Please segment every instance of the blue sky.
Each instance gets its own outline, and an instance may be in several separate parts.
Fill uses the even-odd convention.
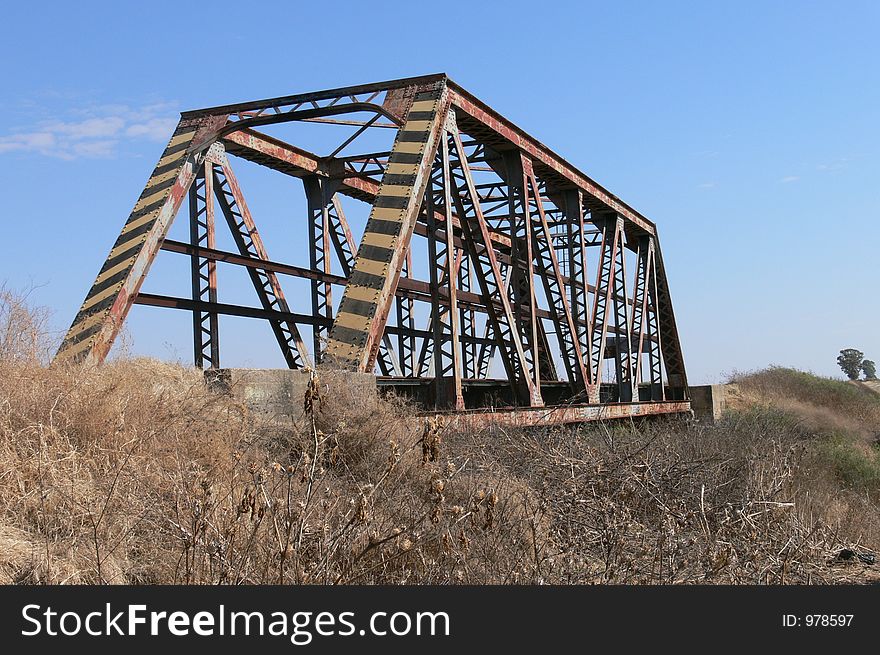
[[[837,376],[836,351],[851,346],[880,359],[880,308],[875,298],[880,209],[880,81],[880,4],[872,2],[623,2],[271,3],[83,3],[44,3],[39,15],[24,2],[5,7],[5,38],[0,42],[3,124],[0,128],[0,182],[6,226],[0,277],[11,287],[37,286],[32,298],[54,309],[53,327],[66,329],[157,160],[181,110],[344,85],[443,71],[657,223],[691,382],[714,382],[735,369],[746,370],[776,363]],[[297,181],[282,177],[264,185],[250,169],[237,171],[255,214],[266,217],[271,257],[296,263],[305,232],[300,213],[302,190]],[[188,315],[138,307],[132,311],[127,342],[132,352],[189,361]],[[222,326],[230,365],[275,365],[277,356],[268,328],[232,318]],[[146,289],[165,292],[182,262],[156,267]]]

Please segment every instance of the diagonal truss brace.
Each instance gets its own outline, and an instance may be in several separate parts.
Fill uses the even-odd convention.
[[[215,192],[222,212],[226,219],[240,253],[244,256],[266,261],[270,259],[230,166],[227,161],[213,167]],[[295,322],[280,318],[269,321],[289,368],[300,369],[310,365],[308,352]],[[269,270],[253,268],[247,270],[264,310],[290,314],[290,310],[276,273]]]
[[[391,151],[388,167],[371,211],[355,263],[330,333],[326,355],[336,366],[368,372],[374,366],[423,195],[427,186],[430,169],[435,155],[447,98],[445,80],[439,80],[415,95],[404,124],[398,133]]]
[[[544,285],[545,294],[549,304],[563,361],[574,392],[589,392],[586,383],[588,378],[585,368],[574,322],[565,292],[566,288],[555,252],[551,235],[538,187],[537,179],[532,168],[531,161],[523,156],[523,167],[528,188],[528,197],[535,205],[537,210],[536,215],[531,217],[530,231],[533,244],[533,254],[536,266]]]
[[[479,283],[495,339],[499,347],[508,378],[523,402],[532,406],[543,406],[539,389],[535,386],[518,333],[507,293],[503,293],[504,285],[487,225],[481,210],[456,123],[452,119],[449,123],[450,170],[455,189],[454,198],[469,254]],[[500,311],[496,310],[495,299],[500,305]]]

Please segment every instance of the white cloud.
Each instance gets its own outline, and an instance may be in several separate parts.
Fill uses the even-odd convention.
[[[143,107],[133,109],[126,105],[105,105],[97,107],[71,109],[67,114],[76,120],[54,120],[41,122],[28,129],[22,129],[6,135],[0,135],[0,154],[17,152],[37,154],[64,159],[91,158],[108,158],[116,156],[120,144],[125,141],[147,140],[157,142],[167,141],[177,123],[176,111],[172,103],[154,103]]]
[[[716,183],[713,181],[709,182],[705,182],[698,185],[698,188],[705,189],[713,188],[716,187]]]
[[[816,169],[820,171],[834,171],[839,170],[845,167],[849,161],[849,158],[845,157],[842,157],[827,163],[821,163],[816,166]]]
[[[784,177],[779,180],[779,182],[784,183],[790,183],[800,180],[799,176],[790,175]]]
[[[96,140],[92,141],[82,142],[73,145],[72,152],[75,156],[86,157],[104,158],[111,157],[115,154],[115,149],[118,143],[116,140]]]
[[[117,134],[125,124],[125,120],[118,116],[99,117],[77,122],[51,122],[43,125],[45,130],[59,135],[63,135],[72,140],[77,140],[108,137]]]
[[[172,117],[166,118],[153,118],[144,122],[132,124],[126,128],[125,135],[132,138],[144,137],[152,141],[163,141],[167,140],[177,124],[177,119]]]
[[[19,151],[32,151],[46,154],[54,147],[56,142],[55,135],[49,132],[32,132],[0,137],[0,153]]]

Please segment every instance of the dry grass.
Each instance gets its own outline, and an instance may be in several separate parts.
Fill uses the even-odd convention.
[[[781,583],[862,580],[862,565],[844,567],[832,562],[839,549],[874,547],[880,534],[874,492],[863,479],[843,480],[812,423],[774,404],[771,384],[762,399],[714,426],[682,422],[631,423],[527,433],[448,434],[439,423],[416,424],[405,405],[326,388],[316,376],[303,400],[306,419],[300,427],[280,433],[228,396],[207,389],[199,372],[150,360],[124,359],[92,369],[45,367],[42,325],[20,297],[0,294],[0,577],[5,583],[331,583]],[[798,401],[831,411],[822,394]],[[859,414],[860,436],[875,415]],[[860,403],[848,399],[847,415],[862,410]]]

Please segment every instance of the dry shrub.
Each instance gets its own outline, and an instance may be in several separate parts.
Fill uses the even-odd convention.
[[[45,308],[34,307],[29,302],[30,292],[19,292],[9,289],[6,285],[0,284],[0,360],[33,363],[46,362],[52,345],[47,329],[49,313]]]
[[[279,437],[279,427],[253,415],[232,397],[209,389],[199,371],[149,360],[119,358],[100,367],[43,366],[37,352],[44,336],[35,317],[28,318],[25,301],[18,299],[3,316],[9,328],[0,335],[8,346],[0,360],[0,582],[39,583],[440,583],[532,580],[521,560],[520,529],[527,507],[518,501],[530,491],[470,470],[467,458],[456,460],[442,448],[444,426],[436,423],[425,429],[402,403],[343,387],[329,390],[314,372],[305,398],[306,420]],[[431,442],[431,457],[423,457],[423,444]]]
[[[281,433],[229,396],[209,389],[199,371],[142,359],[124,359],[91,368],[41,365],[39,317],[21,313],[27,302],[7,303],[0,313],[0,334],[0,382],[0,582],[249,584],[254,583],[692,583],[790,583],[858,579],[862,569],[829,564],[841,547],[877,546],[878,515],[872,497],[859,488],[843,488],[833,469],[810,446],[813,426],[765,402],[713,426],[671,421],[511,433],[499,429],[473,434],[451,434],[441,421],[415,419],[407,404],[344,387],[329,388],[315,372],[303,400],[305,420]]]
[[[550,535],[557,554],[548,560],[546,569],[555,583],[788,583],[833,580],[835,573],[827,564],[842,547],[843,537],[799,503],[793,491],[797,468],[803,450],[797,434],[764,413],[733,418],[714,427],[678,422],[659,422],[552,432],[539,439],[510,438],[505,447],[505,455],[531,471],[531,483],[540,489],[544,511],[552,517]]]

